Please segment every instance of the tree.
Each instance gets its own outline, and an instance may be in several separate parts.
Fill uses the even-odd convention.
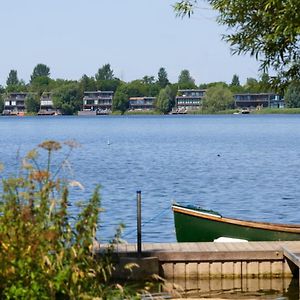
[[[158,78],[157,82],[160,87],[163,88],[164,88],[169,84],[168,75],[165,69],[166,68],[161,67],[158,72]]]
[[[19,80],[17,74],[17,70],[10,70],[8,77],[6,81],[6,85],[9,86],[14,86],[19,84]]]
[[[49,77],[50,75],[50,69],[47,65],[43,64],[37,64],[35,67],[31,76],[31,83],[38,77]]]
[[[154,77],[155,76],[146,76],[148,75],[144,76],[142,79],[142,82],[145,84],[149,84],[149,85],[153,84],[155,80]]]
[[[4,102],[3,97],[0,93],[0,113],[2,113],[4,109]]]
[[[229,88],[227,88],[221,85],[217,85],[217,86],[212,87],[207,90],[203,99],[203,108],[208,111],[211,112],[216,112],[225,110],[233,107],[234,103],[234,100],[233,95]]]
[[[50,78],[46,76],[39,76],[37,77],[31,81],[31,84],[29,88],[31,91],[35,92],[40,95],[44,92],[46,91],[50,91],[51,89],[51,84],[53,80]]]
[[[113,91],[115,92],[120,84],[121,84],[121,80],[117,78],[113,78],[115,79],[107,80],[101,80],[96,82],[96,86],[98,90],[105,91]]]
[[[258,81],[254,78],[250,78],[252,77],[248,78],[247,77],[246,83],[244,87],[246,92],[251,93],[256,93],[260,92],[260,86]]]
[[[87,91],[93,91],[97,89],[96,84],[94,77],[88,77],[85,73],[80,80],[80,87],[81,85],[82,92]]]
[[[25,84],[24,80],[21,79],[20,81],[19,79],[17,84],[7,85],[5,89],[5,90],[7,93],[12,92],[26,92],[28,90],[28,86]]]
[[[191,76],[189,71],[185,69],[186,70],[182,70],[179,76],[178,81],[178,85],[180,89],[183,89],[196,88],[195,81]]]
[[[104,80],[113,80],[114,78],[113,70],[111,68],[110,64],[106,64],[99,68],[97,73],[95,74],[95,78],[97,81]]]
[[[231,82],[231,86],[234,87],[239,87],[240,85],[239,76],[235,74],[234,74]]]
[[[273,84],[281,84],[285,85],[289,82],[300,78],[300,53],[299,49],[300,27],[300,19],[299,0],[282,1],[264,0],[237,0],[233,1],[227,0],[208,0],[212,7],[219,12],[218,23],[225,25],[229,28],[229,33],[223,37],[230,45],[234,53],[241,54],[249,53],[261,62],[260,69],[266,72],[270,67],[277,71],[277,79],[273,80]],[[192,14],[198,0],[183,0],[175,3],[174,8],[178,15],[183,16]]]
[[[169,112],[171,110],[172,106],[172,91],[170,87],[168,86],[166,86],[166,88],[160,90],[159,94],[157,98],[156,104],[156,108],[161,112],[165,114]]]
[[[122,115],[127,109],[129,104],[128,98],[129,99],[128,95],[120,88],[121,89],[118,89],[114,95],[113,100],[113,110],[116,111],[121,111]]]
[[[300,106],[300,81],[298,80],[299,81],[294,81],[289,85],[285,94],[285,103],[288,108],[299,108]]]
[[[61,86],[53,91],[53,95],[52,97],[55,108],[59,109],[62,113],[63,114],[67,115],[71,115],[79,111],[82,105],[82,101],[83,95],[79,84],[75,82],[70,82],[72,83],[67,83]]]
[[[234,74],[230,85],[229,86],[230,89],[232,93],[240,93],[244,92],[244,88],[241,85],[239,80],[239,76],[236,74]]]
[[[270,82],[270,78],[268,74],[267,73],[263,73],[261,76],[259,83],[259,86],[260,92],[265,92],[263,93],[270,92],[272,90],[271,87]]]
[[[26,99],[25,104],[27,112],[32,113],[37,113],[39,111],[40,105],[40,101],[38,96],[36,95],[30,94]]]

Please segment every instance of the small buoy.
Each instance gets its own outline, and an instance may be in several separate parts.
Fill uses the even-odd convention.
[[[222,155],[218,154],[216,155],[219,157]]]
[[[107,144],[108,145],[110,145],[110,141],[108,139]]]

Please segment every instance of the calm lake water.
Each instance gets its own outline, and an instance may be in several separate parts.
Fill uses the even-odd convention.
[[[21,156],[45,139],[53,139],[60,141],[74,139],[82,145],[72,153],[70,160],[72,168],[68,176],[80,181],[84,185],[85,190],[74,189],[71,194],[72,202],[71,211],[76,214],[78,208],[73,204],[78,200],[88,198],[97,184],[101,184],[102,206],[106,209],[101,218],[103,224],[97,236],[103,241],[111,239],[118,224],[122,222],[127,225],[123,236],[126,241],[132,242],[136,240],[136,190],[142,190],[143,242],[172,242],[176,240],[174,229],[173,217],[170,206],[173,201],[185,204],[192,204],[215,210],[226,216],[261,221],[292,223],[300,223],[299,211],[300,203],[300,115],[227,115],[225,116],[151,116],[73,117],[0,117],[0,157],[6,168],[4,174],[16,173],[18,162],[17,156]]]

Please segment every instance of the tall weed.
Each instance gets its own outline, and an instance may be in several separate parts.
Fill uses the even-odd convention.
[[[62,144],[55,141],[45,141],[39,145],[39,149],[31,150],[23,160],[20,175],[4,179],[0,203],[0,299],[122,299],[139,297],[137,293],[131,290],[127,290],[124,286],[110,283],[110,279],[113,268],[109,253],[113,250],[113,243],[109,246],[106,254],[96,259],[93,247],[100,210],[100,204],[99,187],[96,188],[91,198],[86,203],[74,220],[71,220],[68,210],[68,183],[57,176],[62,166],[58,166],[56,170],[51,170],[53,155],[64,147],[69,147],[69,156],[75,145],[72,143]],[[46,151],[46,163],[43,168],[39,163],[39,151]]]

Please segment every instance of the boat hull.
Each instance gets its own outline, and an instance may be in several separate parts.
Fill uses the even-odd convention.
[[[300,227],[293,229],[290,225],[289,229],[282,228],[276,228],[276,226],[269,225],[263,227],[270,227],[268,228],[259,228],[259,223],[253,222],[255,226],[251,226],[251,222],[244,222],[247,224],[234,224],[235,221],[240,221],[237,223],[241,223],[244,221],[223,218],[220,216],[202,216],[196,212],[193,216],[189,209],[185,211],[180,208],[173,207],[177,242],[210,242],[222,237],[247,240],[248,241],[263,241],[300,240]],[[233,220],[233,222],[227,222],[227,220],[231,221]],[[264,225],[269,223],[260,223]]]

